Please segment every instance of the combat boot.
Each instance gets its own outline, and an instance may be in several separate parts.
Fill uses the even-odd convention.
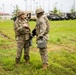
[[[15,64],[19,64],[20,62],[20,58],[16,58],[15,62],[17,63]]]
[[[15,66],[18,67],[19,67],[20,60],[21,59],[17,58],[15,60]]]
[[[24,55],[25,63],[26,64],[30,64],[29,61],[29,56],[27,54],[25,57]]]
[[[25,61],[25,64],[29,65],[31,63],[29,61]]]
[[[44,63],[42,69],[45,70],[47,69],[48,65],[47,63]]]

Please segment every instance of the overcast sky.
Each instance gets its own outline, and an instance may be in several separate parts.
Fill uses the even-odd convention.
[[[3,8],[4,8],[4,12],[10,13],[14,10],[16,5],[20,6],[19,7],[19,9],[24,10],[30,10],[35,11],[37,7],[38,9],[39,5],[41,7],[46,11],[44,12],[48,12],[50,10],[54,10],[52,9],[56,6],[58,10],[65,12],[70,12],[70,10],[72,7],[73,4],[74,6],[74,1],[75,1],[75,11],[76,9],[76,0],[9,0],[5,1],[7,0],[0,0],[0,12],[3,12]]]

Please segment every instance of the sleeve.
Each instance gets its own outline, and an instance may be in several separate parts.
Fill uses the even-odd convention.
[[[47,34],[50,30],[50,24],[48,19],[45,15],[44,20],[45,18],[47,26],[46,31]]]
[[[45,34],[46,30],[46,23],[44,19],[41,19],[39,23],[39,26],[40,32],[38,37],[43,36]]]
[[[14,30],[18,32],[22,32],[23,30],[23,29],[22,25],[19,24],[15,22],[14,25]]]

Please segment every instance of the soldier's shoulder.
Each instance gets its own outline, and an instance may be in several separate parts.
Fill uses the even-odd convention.
[[[25,19],[25,22],[28,23],[28,21],[29,20]]]
[[[15,19],[17,20],[13,23],[17,24],[18,23],[18,19]]]
[[[42,15],[40,19],[39,17],[39,21],[42,22],[44,21],[44,19]]]
[[[43,15],[42,18],[46,20],[48,20],[47,16],[45,15]]]

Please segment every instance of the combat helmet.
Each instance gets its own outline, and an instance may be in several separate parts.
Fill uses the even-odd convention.
[[[20,10],[17,12],[17,17],[22,16],[20,15],[25,15],[25,12]]]
[[[35,13],[37,14],[40,13],[44,13],[44,10],[42,8],[38,8]]]

